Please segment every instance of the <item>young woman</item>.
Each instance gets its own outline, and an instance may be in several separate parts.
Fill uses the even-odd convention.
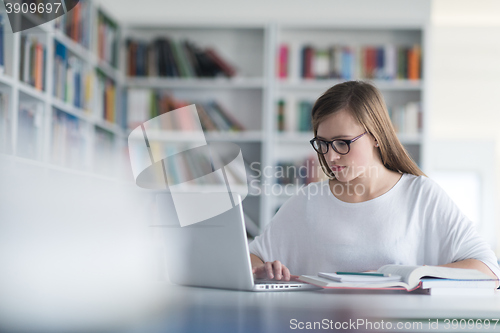
[[[315,138],[310,142],[317,153],[323,170],[330,179],[311,184],[284,203],[264,232],[249,245],[253,271],[257,277],[288,280],[296,275],[308,274],[314,275],[321,271],[364,271],[375,270],[386,264],[417,265],[437,265],[449,267],[476,269],[498,279],[500,272],[494,253],[483,239],[479,237],[473,225],[438,185],[425,176],[409,156],[400,142],[393,128],[381,94],[373,85],[359,81],[350,81],[333,86],[317,100],[312,110],[312,121]]]

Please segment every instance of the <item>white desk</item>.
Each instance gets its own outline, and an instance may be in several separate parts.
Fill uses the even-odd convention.
[[[472,319],[476,323],[485,319],[500,319],[500,299],[500,294],[488,296],[436,296],[409,294],[405,292],[328,290],[289,292],[246,292],[186,287],[169,287],[168,296],[170,305],[158,312],[157,318],[130,332],[274,332],[286,332],[311,331],[298,328],[299,322],[320,322],[324,319],[339,323],[363,321],[357,328],[345,331],[360,332],[370,331],[370,326],[365,326],[366,321],[371,321],[374,332],[445,332],[458,331],[451,328],[452,322],[440,321],[438,329],[429,329],[429,318],[433,324],[438,319],[442,320],[455,318]],[[500,320],[494,328],[496,321],[490,321],[490,328],[474,326],[469,321],[470,327],[462,331],[487,332],[500,332]],[[380,320],[384,320],[384,328],[391,322],[391,329],[375,329],[374,325],[382,325]],[[421,325],[399,329],[396,326],[398,322],[408,325]],[[324,328],[317,331],[330,331]],[[466,327],[463,320],[461,326]]]

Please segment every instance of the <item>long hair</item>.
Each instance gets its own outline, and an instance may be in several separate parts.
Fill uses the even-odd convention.
[[[401,173],[409,173],[417,176],[421,175],[425,175],[411,158],[406,150],[399,140],[389,117],[385,103],[381,93],[371,84],[361,81],[348,81],[336,85],[327,90],[322,96],[317,99],[312,109],[312,124],[315,138],[316,137],[319,124],[329,116],[339,111],[344,110],[348,111],[364,128],[364,129],[376,139],[379,145],[379,152],[383,164],[387,169]],[[318,158],[323,171],[330,179],[335,179],[334,175],[325,159],[324,155],[318,153]]]

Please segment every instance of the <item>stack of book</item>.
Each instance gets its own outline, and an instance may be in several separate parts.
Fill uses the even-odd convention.
[[[171,146],[166,148],[168,156],[176,156],[167,159],[166,168],[168,172],[168,177],[173,177],[169,181],[170,184],[181,184],[189,181],[189,186],[222,186],[226,189],[226,181],[221,172],[213,172],[212,165],[224,165],[225,175],[229,184],[235,185],[243,185],[247,184],[247,176],[245,169],[237,167],[234,163],[223,163],[220,157],[216,153],[204,154],[204,152],[210,152],[210,150],[198,151],[194,152],[193,150],[188,153],[180,154],[175,155],[176,149]],[[151,147],[153,151],[165,148],[158,145],[152,144]],[[246,169],[249,169],[246,164]]]
[[[89,48],[90,44],[90,2],[87,0],[80,0],[76,6],[71,10],[70,10],[64,15],[57,17],[54,24],[56,29],[61,31],[74,41],[87,48]]]
[[[349,80],[358,78],[387,80],[404,79],[416,80],[421,79],[421,50],[420,45],[416,44],[412,46],[399,46],[391,44],[380,46],[361,46],[333,45],[327,48],[316,48],[308,44],[297,50],[291,50],[289,44],[282,44],[278,51],[278,77],[283,79],[290,78],[292,71],[298,71],[298,77],[306,79],[340,79]]]
[[[34,87],[39,90],[44,90],[45,88],[44,84],[46,50],[45,45],[39,42],[36,36],[23,34],[21,36],[21,46],[20,59],[21,63],[20,68],[20,80]]]
[[[277,106],[277,127],[278,131],[295,132],[308,132],[312,131],[311,113],[314,102],[309,100],[301,100],[297,102],[287,102],[284,100],[279,100]]]
[[[79,58],[71,54],[64,45],[56,41],[55,46],[54,77],[54,96],[81,109],[90,109],[94,77],[93,72],[88,70],[84,71],[84,62]]]
[[[116,51],[118,37],[117,26],[116,24],[101,12],[100,11],[98,15],[97,26],[97,55],[99,59],[115,67],[116,67],[117,63],[117,49]]]
[[[420,133],[422,128],[422,111],[420,102],[410,102],[404,105],[402,105],[389,107],[388,110],[391,121],[394,127],[395,131],[399,133],[412,135]]]
[[[129,89],[127,94],[128,116],[128,127],[132,129],[146,121],[167,112],[192,104],[196,104],[197,110],[203,131],[242,131],[246,129],[238,120],[217,101],[200,102],[196,103],[177,99],[167,93],[163,93],[145,89]],[[168,118],[164,117],[165,121],[161,123],[159,130],[190,131],[198,127],[195,126],[196,119],[191,119],[189,113],[174,112],[175,123],[167,122]]]
[[[129,39],[127,43],[127,76],[177,77],[185,78],[202,77],[213,77],[220,76],[231,77],[236,74],[236,69],[226,60],[221,57],[218,52],[211,48],[201,49],[193,43],[186,40],[179,41],[166,37],[159,38],[152,42],[146,42]]]
[[[473,269],[467,269],[433,266],[416,266],[394,265],[385,265],[378,269],[377,272],[343,272],[329,273],[319,272],[317,276],[313,276],[303,275],[299,277],[300,281],[312,284],[323,288],[332,289],[374,289],[397,290],[413,291],[431,295],[489,295],[495,293],[497,280],[490,276]]]
[[[94,112],[99,119],[102,119],[112,123],[120,123],[121,119],[117,113],[116,102],[116,86],[115,82],[99,71],[97,71],[96,97],[96,101],[95,108]]]

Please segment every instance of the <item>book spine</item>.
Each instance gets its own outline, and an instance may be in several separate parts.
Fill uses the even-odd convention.
[[[211,59],[216,66],[218,66],[227,77],[232,77],[236,75],[236,71],[235,67],[231,65],[226,61],[212,48],[207,48],[205,52],[207,56]]]
[[[289,50],[288,45],[282,43],[279,47],[278,66],[278,77],[282,79],[286,79],[288,76],[288,70]]]

